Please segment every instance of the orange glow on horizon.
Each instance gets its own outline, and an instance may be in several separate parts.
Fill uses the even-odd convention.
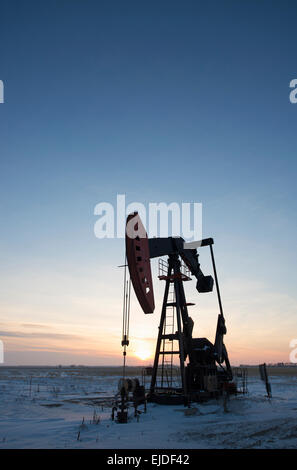
[[[136,344],[135,348],[132,353],[134,357],[136,357],[141,360],[144,361],[148,359],[152,358],[152,351],[151,344],[149,344],[145,341],[140,340],[136,340]]]
[[[138,350],[134,352],[135,356],[144,361],[150,358],[151,356],[151,352],[145,349],[138,349]]]

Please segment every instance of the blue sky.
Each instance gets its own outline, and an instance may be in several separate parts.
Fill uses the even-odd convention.
[[[0,105],[1,210],[0,331],[9,363],[120,363],[117,355],[121,323],[122,273],[116,267],[123,259],[123,240],[96,240],[93,230],[95,205],[102,201],[114,203],[117,194],[126,194],[127,202],[203,202],[203,235],[215,237],[217,261],[234,360],[288,360],[290,339],[297,337],[296,314],[296,182],[297,154],[296,141],[297,107],[289,102],[289,82],[297,77],[296,42],[297,7],[294,1],[129,1],[91,1],[65,0],[41,2],[2,1],[0,25],[0,77],[5,87],[5,103]],[[156,333],[158,309],[153,319],[144,319],[135,302],[135,342],[145,321],[152,339]],[[206,322],[206,333],[211,335],[215,316],[205,318],[201,308],[201,323]],[[200,301],[206,313],[215,309],[208,298]],[[114,338],[110,352],[101,337],[109,334]],[[161,301],[161,287],[156,285],[157,301]],[[202,254],[206,267],[209,260]]]

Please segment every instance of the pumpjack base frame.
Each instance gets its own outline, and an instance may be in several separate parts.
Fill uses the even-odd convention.
[[[172,390],[171,392],[160,392],[156,391],[153,395],[148,395],[147,400],[149,402],[165,405],[182,405],[187,406],[191,403],[200,403],[205,402],[211,399],[215,399],[219,398],[223,393],[219,391],[214,392],[210,392],[201,390],[202,391],[196,391],[190,394],[190,396],[185,396],[181,393],[176,393]]]
[[[185,398],[182,394],[178,394],[162,393],[155,392],[153,395],[149,395],[147,399],[148,402],[155,403],[163,405],[177,405],[186,404],[186,402]]]

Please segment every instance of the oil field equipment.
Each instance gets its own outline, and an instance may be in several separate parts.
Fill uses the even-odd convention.
[[[129,406],[134,406],[134,417],[139,418],[139,416],[142,411],[139,410],[139,406],[143,404],[143,411],[146,412],[146,402],[145,390],[143,386],[139,382],[137,378],[132,379],[126,378],[121,378],[118,383],[118,393],[114,404],[112,410],[112,420],[115,420],[119,423],[128,423],[128,412]]]
[[[259,371],[261,380],[265,382],[265,384],[267,395],[268,398],[272,398],[271,385],[269,381],[266,363],[264,363],[259,365]]]
[[[150,259],[155,258],[167,257],[166,261],[159,259],[159,279],[165,281],[165,287],[158,334],[149,390],[147,397],[149,401],[166,404],[175,403],[183,403],[187,405],[192,401],[199,401],[220,395],[226,390],[230,392],[236,391],[236,386],[232,381],[233,377],[224,340],[226,329],[215,263],[212,238],[203,239],[199,243],[200,248],[209,246],[214,276],[206,275],[201,271],[196,248],[187,248],[183,238],[179,237],[157,238],[148,238],[138,213],[134,212],[127,217],[126,224],[126,246],[125,267],[122,347],[124,347],[124,366],[123,377],[125,377],[125,364],[126,348],[129,343],[128,339],[130,304],[130,294],[131,282],[139,303],[144,313],[149,314],[154,312],[155,306],[152,276]],[[193,275],[196,279],[196,288],[199,293],[212,292],[215,282],[219,308],[214,344],[206,338],[192,338],[194,322],[188,313],[188,307],[195,304],[187,304],[183,283],[191,280]],[[126,266],[128,266],[131,281],[127,281]],[[177,365],[174,361],[174,356],[180,358]]]

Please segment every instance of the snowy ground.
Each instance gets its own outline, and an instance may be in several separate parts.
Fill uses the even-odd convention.
[[[118,376],[99,376],[94,368],[12,368],[0,367],[0,448],[156,448],[169,448],[297,448],[297,376],[271,376],[273,398],[268,401],[263,383],[256,377],[250,377],[248,383],[249,395],[231,397],[226,414],[221,400],[196,405],[197,413],[191,416],[185,416],[183,406],[162,406],[148,403],[148,412],[140,415],[139,423],[133,416],[133,410],[128,424],[118,424],[110,419],[111,411],[109,398],[117,391]]]

